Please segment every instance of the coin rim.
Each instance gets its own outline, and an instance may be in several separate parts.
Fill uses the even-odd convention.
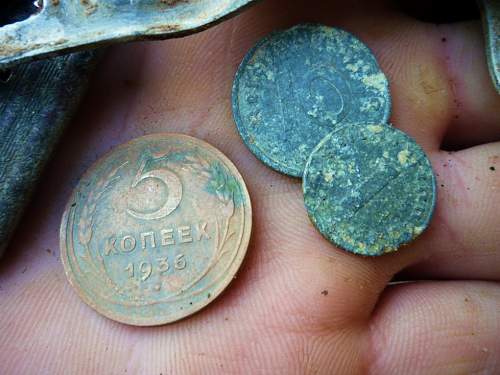
[[[244,143],[251,152],[256,157],[267,166],[274,170],[286,175],[297,178],[302,178],[305,170],[305,166],[301,171],[274,160],[269,157],[266,152],[250,141],[250,136],[240,111],[239,99],[238,94],[240,86],[240,81],[243,74],[248,63],[253,57],[258,49],[278,35],[301,27],[312,28],[323,28],[332,29],[342,34],[346,34],[356,40],[362,46],[368,50],[373,57],[375,65],[385,78],[385,85],[387,96],[387,103],[384,115],[380,122],[387,123],[392,113],[392,100],[389,80],[385,73],[382,69],[374,52],[369,46],[353,34],[342,28],[316,23],[302,23],[286,29],[278,30],[272,32],[258,41],[245,55],[236,72],[232,87],[232,108],[233,118],[238,130],[238,132]]]
[[[66,277],[78,296],[90,307],[95,311],[108,319],[129,325],[140,326],[157,326],[175,322],[186,318],[198,312],[206,307],[224,292],[241,268],[244,259],[248,250],[253,225],[252,206],[247,186],[241,174],[235,165],[224,153],[205,141],[186,134],[178,133],[162,132],[134,138],[113,148],[95,161],[84,173],[73,190],[67,203],[62,216],[59,234],[60,256]],[[138,318],[116,313],[110,309],[105,309],[93,300],[79,282],[71,267],[66,260],[68,252],[66,245],[66,236],[68,228],[70,212],[76,202],[77,193],[82,180],[89,178],[102,163],[118,150],[127,148],[132,144],[144,139],[155,139],[159,137],[168,137],[183,138],[212,152],[230,171],[239,181],[245,202],[242,206],[244,210],[243,216],[244,220],[241,241],[234,260],[229,269],[214,290],[210,292],[210,297],[199,303],[182,310],[183,314],[174,318],[159,317],[151,318]]]
[[[432,200],[426,220],[424,222],[424,230],[418,235],[407,241],[400,242],[397,248],[393,250],[388,250],[381,252],[372,254],[366,253],[362,253],[353,248],[344,245],[337,242],[334,236],[322,232],[319,228],[314,214],[311,209],[306,203],[306,199],[305,198],[309,191],[315,190],[308,185],[309,168],[315,155],[333,136],[336,132],[334,131],[325,136],[312,151],[307,161],[302,182],[302,189],[304,200],[304,205],[306,208],[310,220],[321,235],[332,244],[338,248],[356,255],[371,257],[376,257],[395,252],[401,249],[414,241],[428,230],[431,221],[434,215],[437,201],[437,188],[436,177],[430,160],[421,146],[412,137],[391,124],[369,123],[365,124],[351,125],[358,130],[362,126],[368,126],[372,125],[381,126],[389,131],[400,134],[410,142],[416,145],[417,147],[422,153],[431,172],[432,178]]]

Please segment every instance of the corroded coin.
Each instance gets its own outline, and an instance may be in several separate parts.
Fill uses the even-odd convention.
[[[234,277],[245,255],[251,231],[251,207],[248,193],[243,180],[236,168],[221,152],[204,142],[188,136],[175,134],[158,134],[139,138],[116,148],[97,162],[83,177],[74,191],[63,216],[60,234],[61,255],[67,277],[82,299],[93,308],[107,317],[124,323],[136,325],[157,325],[172,322],[190,315],[204,307],[220,294]]]
[[[313,148],[340,123],[384,123],[388,121],[391,104],[388,82],[369,48],[352,35],[342,30],[321,25],[305,24],[280,32],[276,32],[260,41],[246,56],[240,66],[233,85],[232,102],[234,118],[243,141],[258,158],[273,169],[292,176],[301,177],[308,157]]]
[[[436,197],[435,179],[430,162],[420,147],[406,134],[388,125],[377,125],[358,126],[344,125],[325,137],[312,152],[306,166],[303,181],[304,201],[310,217],[315,226],[329,241],[342,248],[354,253],[373,256],[395,251],[402,245],[410,242],[424,231],[430,222],[435,205]]]

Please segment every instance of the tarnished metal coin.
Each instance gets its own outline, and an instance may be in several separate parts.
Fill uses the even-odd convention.
[[[306,166],[303,181],[304,200],[311,220],[320,232],[331,242],[343,249],[358,254],[374,256],[396,251],[401,245],[409,243],[426,229],[432,217],[436,199],[435,179],[430,162],[420,147],[407,135],[389,125],[347,125],[340,127],[323,139],[312,152]]]
[[[308,157],[313,148],[340,123],[388,122],[391,104],[388,82],[369,48],[352,35],[342,30],[320,25],[304,24],[285,31],[273,33],[261,41],[249,51],[239,68],[233,86],[232,102],[234,118],[243,141],[258,158],[273,169],[292,176],[301,177]]]
[[[204,142],[188,136],[175,134],[157,134],[139,138],[116,148],[96,163],[84,176],[74,191],[63,216],[60,235],[61,255],[67,277],[82,299],[93,308],[107,317],[124,323],[136,325],[157,325],[176,321],[200,310],[220,294],[234,277],[245,255],[251,232],[251,208],[249,196],[243,180],[236,168],[221,152]]]

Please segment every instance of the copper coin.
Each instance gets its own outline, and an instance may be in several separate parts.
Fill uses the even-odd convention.
[[[205,142],[188,136],[176,134],[157,134],[138,138],[116,148],[102,158],[85,174],[72,194],[63,216],[60,232],[61,257],[67,277],[82,299],[95,310],[113,320],[132,325],[158,325],[173,322],[195,313],[213,300],[228,286],[242,263],[249,242],[252,220],[250,199],[243,179],[231,161],[219,151]]]

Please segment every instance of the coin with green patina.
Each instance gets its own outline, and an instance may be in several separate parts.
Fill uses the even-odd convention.
[[[341,248],[357,254],[374,256],[396,251],[401,245],[408,244],[426,229],[432,217],[436,199],[435,179],[431,165],[424,152],[417,143],[404,133],[388,125],[342,125],[324,138],[311,153],[304,172],[303,187],[305,204],[311,219],[318,230],[331,242]]]
[[[388,82],[370,49],[353,35],[340,29],[314,24],[303,24],[284,31],[273,33],[259,42],[245,57],[239,68],[233,85],[232,102],[234,118],[243,141],[258,158],[273,169],[292,176],[301,177],[308,157],[313,148],[329,133],[342,123],[384,123],[388,121],[391,104]]]

